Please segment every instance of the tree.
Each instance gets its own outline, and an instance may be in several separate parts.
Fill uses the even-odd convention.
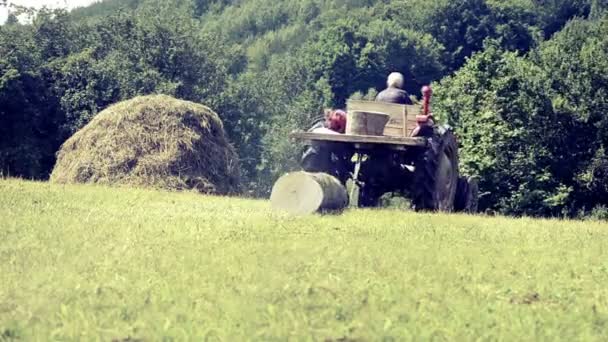
[[[579,20],[572,21],[552,39],[544,43],[527,58],[502,51],[496,43],[489,43],[485,50],[471,58],[467,64],[452,77],[444,79],[436,89],[436,112],[455,127],[460,139],[462,169],[467,173],[480,176],[483,195],[480,206],[509,214],[548,216],[566,215],[575,216],[580,212],[607,205],[608,163],[606,148],[608,141],[608,79],[608,50],[608,15],[599,21]]]
[[[608,11],[608,1],[606,0],[592,0],[591,2],[590,13],[589,15],[590,19],[601,19],[604,15],[606,11],[607,9]]]
[[[573,208],[590,208],[608,202],[608,193],[604,187],[598,184],[608,184],[606,176],[606,149],[608,145],[608,66],[608,52],[605,48],[608,44],[608,14],[596,21],[576,20],[571,22],[551,40],[543,44],[535,60],[546,69],[550,80],[546,91],[551,94],[554,108],[560,116],[565,127],[564,143],[560,147],[562,154],[561,162],[566,168],[565,175],[574,178],[573,186],[575,190]]]
[[[496,43],[490,43],[484,51],[473,56],[465,66],[452,77],[443,80],[435,90],[435,111],[440,114],[442,119],[454,126],[461,145],[460,158],[463,173],[481,177],[480,188],[483,195],[480,199],[480,208],[497,210],[506,214],[557,215],[565,205],[560,197],[568,194],[570,189],[552,176],[553,159],[546,145],[554,142],[561,131],[551,107],[551,102],[543,90],[545,75],[539,67],[513,53],[501,51]]]
[[[52,96],[46,82],[42,68],[44,61],[42,57],[45,53],[44,47],[39,45],[36,36],[38,32],[35,27],[27,25],[5,25],[0,28],[0,173],[7,175],[20,176],[31,178],[45,178],[54,162],[54,153],[58,148],[60,144],[56,128],[61,120],[61,114],[58,110],[59,104]]]
[[[441,43],[449,54],[447,63],[450,69],[454,70],[463,65],[466,57],[470,56],[473,52],[481,50],[484,39],[493,35],[493,22],[491,16],[491,10],[484,0],[463,0],[461,1],[450,1],[433,13],[427,20],[426,30]]]
[[[19,24],[19,20],[18,20],[17,16],[12,13],[9,13],[6,20],[5,25],[15,25]]]
[[[324,78],[329,82],[333,95],[332,106],[343,107],[347,98],[356,91],[366,91],[371,87],[384,88],[387,74],[393,71],[401,71],[406,77],[406,89],[413,93],[417,93],[421,86],[438,77],[442,73],[441,56],[441,47],[432,37],[413,31],[400,28],[395,22],[373,21],[363,24],[355,20],[343,20],[335,23],[335,25],[319,32],[316,40],[303,48],[303,59],[314,79]]]

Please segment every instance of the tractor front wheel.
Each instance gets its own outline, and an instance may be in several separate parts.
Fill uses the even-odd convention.
[[[457,190],[455,199],[454,210],[459,212],[474,213],[478,212],[478,195],[479,191],[478,184],[478,180],[474,177],[464,178],[466,177],[460,177],[458,180]]]

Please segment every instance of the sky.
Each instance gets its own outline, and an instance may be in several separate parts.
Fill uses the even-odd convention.
[[[100,1],[98,0],[8,0],[8,3],[17,5],[40,8],[40,7],[45,6],[52,8],[66,8],[71,9],[76,7],[80,7],[89,5],[92,3]],[[0,23],[3,23],[5,21],[8,14],[8,8],[0,7]]]

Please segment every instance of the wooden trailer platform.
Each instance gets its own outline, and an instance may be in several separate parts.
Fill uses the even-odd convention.
[[[294,132],[289,135],[295,139],[311,142],[323,142],[348,143],[356,145],[381,145],[399,149],[399,147],[423,147],[427,146],[427,139],[420,137],[405,137],[383,136],[348,135],[344,134],[319,133],[305,132]]]
[[[422,112],[422,107],[419,105],[403,105],[371,101],[349,100],[347,103],[347,112],[360,111],[367,111],[384,113],[389,115],[390,119],[384,129],[383,135],[376,136],[368,135],[358,135],[306,132],[295,132],[290,135],[292,138],[314,143],[342,143],[351,145],[356,148],[371,148],[384,147],[392,149],[401,150],[411,147],[425,147],[428,143],[426,138],[409,136],[416,125],[416,115]]]

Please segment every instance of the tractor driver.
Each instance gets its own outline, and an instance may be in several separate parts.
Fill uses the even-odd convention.
[[[376,97],[376,101],[384,102],[407,105],[411,105],[413,104],[407,92],[403,90],[404,82],[404,78],[402,74],[398,72],[393,72],[388,76],[387,81],[387,88],[379,93]]]

